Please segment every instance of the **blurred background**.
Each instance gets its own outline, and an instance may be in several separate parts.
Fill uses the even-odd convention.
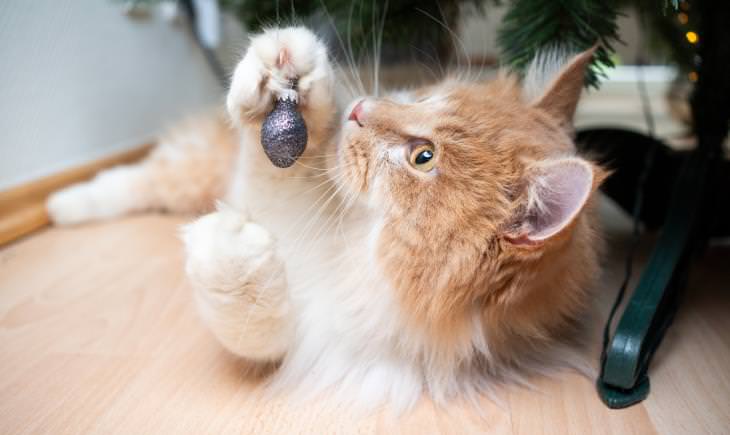
[[[219,105],[225,92],[225,80],[246,47],[248,31],[273,22],[291,22],[291,6],[296,11],[297,21],[310,25],[329,40],[334,56],[345,59],[342,41],[351,41],[354,57],[367,63],[372,56],[373,28],[385,27],[382,54],[386,78],[393,69],[401,71],[417,70],[418,74],[399,74],[413,80],[414,76],[430,80],[443,69],[471,66],[489,72],[503,62],[497,34],[509,5],[468,1],[438,3],[439,9],[430,10],[431,2],[391,2],[388,9],[373,2],[282,2],[277,12],[278,2],[206,1],[187,2],[197,14],[193,24],[184,2],[156,1],[80,0],[69,2],[37,0],[32,2],[10,1],[0,2],[0,104],[2,140],[0,144],[0,191],[147,143],[163,128],[182,117]],[[672,117],[667,97],[670,91],[680,90],[687,77],[662,50],[648,50],[640,29],[640,17],[633,5],[621,9],[617,22],[621,43],[613,42],[615,69],[604,68],[607,76],[599,90],[591,90],[581,107],[577,126],[612,123],[644,131],[647,127],[637,95],[635,62],[650,63],[644,74],[659,135],[676,137],[685,131],[679,116]],[[386,29],[400,26],[415,31],[404,36]],[[381,13],[387,9],[394,22],[380,23]],[[222,80],[217,74],[206,47],[222,70]],[[198,28],[198,40],[191,29]]]

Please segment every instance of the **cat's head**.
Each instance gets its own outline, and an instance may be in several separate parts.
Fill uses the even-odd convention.
[[[575,155],[572,139],[572,120],[582,88],[584,72],[593,54],[591,50],[573,58],[546,78],[544,72],[550,65],[537,63],[523,83],[506,74],[486,84],[452,80],[418,90],[414,102],[400,102],[393,98],[368,98],[354,102],[348,112],[337,153],[344,184],[366,200],[379,218],[376,256],[403,299],[418,316],[435,319],[452,315],[480,300],[486,302],[520,297],[515,280],[523,279],[513,271],[550,253],[556,253],[575,236],[583,209],[605,174],[591,162]]]

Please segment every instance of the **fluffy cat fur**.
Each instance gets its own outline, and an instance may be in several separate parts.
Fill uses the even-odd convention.
[[[590,297],[591,280],[596,276],[599,239],[591,209],[592,196],[605,175],[603,169],[575,154],[571,124],[591,50],[558,65],[554,55],[539,59],[523,83],[505,73],[488,83],[453,78],[419,89],[396,92],[384,97],[350,98],[340,90],[324,45],[305,27],[274,28],[254,37],[234,74],[226,105],[233,129],[221,118],[194,121],[161,140],[157,148],[144,162],[103,172],[93,180],[56,193],[47,201],[50,214],[56,224],[71,224],[141,211],[210,212],[181,229],[187,255],[186,267],[201,316],[222,344],[235,354],[255,362],[281,362],[273,378],[274,386],[311,393],[327,389],[369,406],[388,402],[397,409],[407,409],[425,392],[437,401],[489,391],[493,386],[573,359],[570,342]],[[267,161],[259,142],[261,121],[292,76],[299,77],[300,107],[309,129],[309,145],[299,162],[289,169],[277,169]],[[408,163],[413,142],[433,144],[435,167],[423,172]]]

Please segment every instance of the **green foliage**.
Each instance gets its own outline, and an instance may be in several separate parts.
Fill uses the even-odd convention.
[[[460,7],[466,4],[472,5],[475,10],[482,10],[483,1],[477,0],[391,0],[387,1],[365,0],[283,0],[279,1],[265,0],[222,0],[222,5],[225,9],[234,13],[249,30],[258,31],[263,27],[283,23],[295,23],[308,18],[319,16],[333,26],[345,44],[351,45],[355,56],[369,53],[382,30],[382,41],[386,46],[404,48],[431,46],[436,55],[447,57],[454,47],[451,32],[455,30]]]
[[[403,51],[419,52],[417,57],[433,57],[432,61],[447,62],[459,46],[454,40],[459,14],[467,6],[476,13],[483,13],[487,3],[500,4],[499,0],[219,0],[223,9],[233,14],[250,31],[258,31],[268,26],[302,23],[317,23],[331,26],[339,36],[333,39],[343,44],[342,51],[352,51],[356,61],[364,56],[372,55],[380,40],[385,50],[377,54],[388,57],[388,50],[399,49],[395,54],[402,57]],[[511,0],[506,14],[500,27],[498,40],[502,56],[502,63],[522,72],[540,49],[559,47],[577,53],[599,43],[599,47],[585,78],[586,86],[597,87],[607,67],[612,67],[613,44],[619,41],[616,21],[618,7],[635,6],[640,12],[653,48],[657,51],[665,51],[684,69],[691,69],[694,48],[684,39],[684,32],[694,27],[692,13],[689,24],[677,25],[676,14],[678,9],[688,11],[688,1],[670,0]],[[135,0],[140,3],[155,3],[161,0]]]
[[[605,75],[601,68],[614,66],[610,56],[613,51],[612,44],[618,40],[616,19],[618,10],[613,0],[513,0],[503,20],[499,33],[498,40],[502,53],[502,61],[517,71],[523,71],[539,50],[558,46],[573,52],[583,51],[600,42],[600,45],[594,56],[593,62],[586,74],[586,85],[596,87]]]

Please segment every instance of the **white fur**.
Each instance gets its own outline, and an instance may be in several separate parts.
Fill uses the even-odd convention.
[[[209,214],[182,228],[182,236],[187,249],[186,271],[196,291],[195,295],[200,314],[222,343],[234,353],[255,360],[276,360],[283,355],[289,344],[291,331],[289,297],[281,261],[276,257],[273,238],[266,229],[245,219],[242,215],[220,204],[217,212]]]
[[[298,84],[299,96],[303,99],[302,104],[310,104],[316,106],[319,98],[330,98],[329,94],[322,96],[323,91],[329,93],[329,89],[317,89],[315,84],[323,80],[330,81],[333,75],[326,48],[312,32],[302,27],[293,28],[272,28],[253,38],[246,54],[235,70],[226,102],[229,113],[234,122],[238,122],[243,118],[252,118],[269,110],[274,100],[273,96],[278,96],[286,93],[289,87],[289,79],[295,76],[299,78]],[[282,69],[277,67],[283,48],[289,61]],[[265,87],[258,86],[266,79]],[[309,93],[313,101],[307,101]]]
[[[523,82],[523,91],[526,101],[535,101],[542,96],[561,70],[571,58],[571,52],[565,48],[560,46],[556,46],[539,51],[532,60],[527,68]]]
[[[121,166],[101,173],[90,183],[80,183],[52,194],[47,201],[47,209],[51,218],[56,224],[67,225],[76,224],[95,219],[105,219],[118,216],[122,214],[143,210],[149,207],[151,199],[139,194],[144,191],[143,186],[146,182],[146,174],[144,168],[137,166]]]
[[[424,344],[424,338],[407,333],[392,291],[374,260],[371,231],[375,217],[359,204],[349,204],[339,185],[316,171],[297,165],[287,171],[288,179],[281,179],[281,170],[271,168],[260,149],[257,124],[246,121],[269,104],[271,98],[256,94],[261,80],[268,76],[266,89],[273,94],[278,91],[278,79],[271,77],[273,64],[281,48],[286,48],[292,59],[291,71],[300,77],[300,94],[313,104],[310,74],[332,73],[322,45],[309,31],[297,28],[267,32],[253,39],[249,51],[236,69],[228,102],[229,113],[241,126],[241,155],[227,202],[252,218],[233,218],[231,209],[218,211],[187,226],[183,232],[188,254],[187,270],[195,286],[203,317],[226,347],[239,354],[254,359],[272,359],[286,348],[282,365],[275,376],[274,385],[308,395],[330,388],[341,398],[372,406],[388,401],[402,410],[415,402],[425,387],[423,361],[417,357]],[[252,223],[256,221],[276,236],[275,248],[265,243],[265,267],[256,261],[241,230]],[[249,279],[254,262],[260,270],[269,269],[269,277],[258,274],[255,287]],[[226,309],[236,303],[240,311],[236,316]],[[274,259],[286,259],[283,273],[275,265],[284,263]],[[269,326],[253,324],[259,319],[273,323]],[[278,301],[290,307],[284,308],[270,301]],[[333,98],[321,98],[319,102],[332,102]],[[290,319],[278,317],[287,312]],[[234,220],[237,224],[220,224]]]

